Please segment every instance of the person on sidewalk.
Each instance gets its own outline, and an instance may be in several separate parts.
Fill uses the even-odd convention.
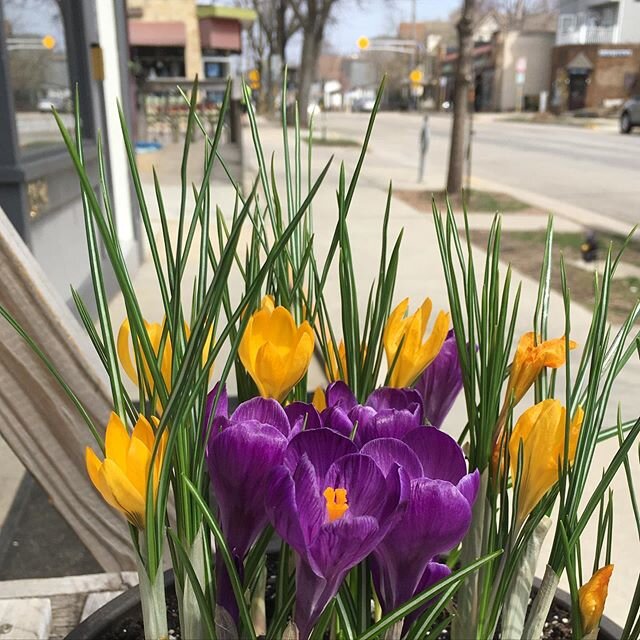
[[[422,123],[420,135],[419,163],[418,170],[418,182],[423,182],[426,162],[426,157],[429,146],[430,138],[428,115],[425,114]]]

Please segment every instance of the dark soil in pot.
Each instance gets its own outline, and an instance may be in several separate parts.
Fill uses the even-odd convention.
[[[144,640],[139,594],[137,588],[123,594],[88,618],[68,636],[65,640]],[[543,640],[568,640],[572,639],[570,602],[568,594],[559,591],[551,609],[544,629]],[[177,599],[175,593],[172,574],[168,571],[164,578],[167,586],[167,602],[168,624],[170,640],[181,640],[180,634]],[[267,616],[272,613],[275,597],[275,584],[276,562],[274,558],[268,557],[268,574],[266,600]],[[608,620],[604,620],[599,636],[599,640],[618,640],[621,630]],[[445,630],[436,640],[450,640],[449,630]],[[498,635],[495,640],[500,640]]]

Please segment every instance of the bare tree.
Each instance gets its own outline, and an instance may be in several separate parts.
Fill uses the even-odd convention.
[[[326,27],[333,7],[339,0],[290,0],[293,11],[300,23],[303,35],[302,51],[298,79],[298,103],[301,126],[308,126],[308,109],[311,86],[315,76],[317,64]]]
[[[473,25],[476,0],[465,0],[457,27],[459,44],[455,80],[454,107],[447,184],[447,191],[452,194],[460,193],[462,186],[465,144],[470,102],[469,95],[472,79],[473,43]]]
[[[257,16],[256,22],[249,35],[249,43],[253,53],[255,67],[259,71],[261,80],[258,98],[258,106],[261,111],[273,111],[274,97],[279,87],[277,86],[286,62],[286,50],[288,42],[300,28],[300,23],[296,15],[291,9],[289,0],[236,0],[238,5],[253,8]],[[276,55],[280,60],[280,73],[273,74],[273,60]]]

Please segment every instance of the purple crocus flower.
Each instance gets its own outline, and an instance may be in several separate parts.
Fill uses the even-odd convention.
[[[323,428],[306,430],[292,438],[287,448],[283,464],[271,472],[266,498],[267,513],[276,531],[297,553],[295,619],[302,640],[307,640],[314,625],[327,604],[336,594],[347,572],[371,553],[402,515],[409,483],[407,472],[393,462],[384,474],[372,457],[358,453],[356,445],[352,441],[332,430]]]
[[[431,425],[440,428],[451,409],[463,385],[461,368],[455,335],[452,328],[448,333],[442,348],[432,363],[422,374],[416,383],[415,388],[419,393],[422,399],[425,417]]]
[[[268,476],[274,468],[283,462],[290,429],[288,418],[280,404],[272,399],[255,398],[241,404],[229,418],[216,412],[206,449],[206,457],[211,481],[219,510],[221,527],[238,569],[242,574],[242,564],[248,551],[268,523],[264,502]],[[218,602],[237,620],[238,611],[230,582],[221,560],[217,569],[218,590]]]
[[[322,424],[348,436],[357,423],[355,442],[360,446],[371,440],[382,437],[390,437],[401,438],[423,422],[423,413],[422,398],[416,390],[412,389],[382,388],[375,390],[367,399],[364,405],[360,405],[351,391],[344,382],[338,381],[328,385],[326,392],[327,408],[322,413]]]
[[[388,613],[450,573],[448,568],[434,561],[436,557],[449,551],[459,544],[469,527],[479,484],[479,472],[468,473],[463,452],[455,440],[437,428],[428,426],[415,429],[393,445],[383,439],[371,441],[362,447],[361,453],[372,457],[384,472],[393,468],[392,460],[400,464],[411,479],[408,506],[401,519],[374,551],[372,557],[372,573],[383,611]]]

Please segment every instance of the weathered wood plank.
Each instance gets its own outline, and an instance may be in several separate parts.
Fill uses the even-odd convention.
[[[55,506],[105,570],[117,571],[134,567],[129,536],[124,520],[101,500],[87,478],[84,463],[85,446],[93,444],[90,434],[70,401],[44,366],[6,322],[0,319],[0,433],[23,464],[34,476],[50,496]],[[98,425],[105,425],[111,406],[107,383],[83,330],[50,284],[36,261],[15,231],[4,213],[0,209],[0,303],[6,307],[47,354]]]
[[[49,636],[52,618],[52,608],[51,601],[47,598],[31,598],[29,599],[14,599],[0,600],[0,634],[3,640],[46,640]]]
[[[125,591],[120,590],[118,591],[102,591],[88,594],[85,601],[80,618],[81,622],[100,608],[124,592]]]
[[[5,581],[0,581],[0,599],[7,598],[44,597],[102,591],[111,591],[122,590],[138,584],[138,577],[136,572],[114,573],[94,574],[49,578],[26,579]]]

